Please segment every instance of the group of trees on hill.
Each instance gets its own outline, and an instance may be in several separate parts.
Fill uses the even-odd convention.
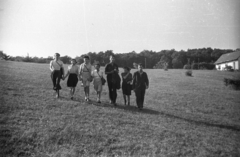
[[[116,61],[119,66],[122,67],[126,66],[131,67],[136,63],[142,63],[144,67],[149,69],[154,68],[163,68],[167,64],[169,68],[178,69],[182,69],[186,65],[194,65],[194,68],[197,69],[202,67],[208,69],[212,69],[206,67],[210,67],[214,68],[214,62],[223,54],[224,54],[236,51],[231,49],[222,49],[202,48],[197,49],[189,49],[186,51],[182,50],[177,52],[175,49],[167,50],[162,50],[158,52],[150,50],[144,50],[139,53],[137,53],[134,51],[126,53],[120,53],[114,54],[113,50],[108,50],[104,52],[103,51],[99,52],[90,52],[76,57],[78,63],[83,63],[83,55],[87,55],[91,58],[91,62],[99,61],[102,66],[109,62],[109,55],[115,55]],[[25,56],[27,57],[19,57],[21,56],[11,57],[9,55],[9,60],[16,61],[30,62],[43,63],[48,63],[54,58],[52,57],[42,58]],[[69,64],[71,57],[61,54],[61,59],[65,64]],[[0,57],[4,58],[1,55]]]

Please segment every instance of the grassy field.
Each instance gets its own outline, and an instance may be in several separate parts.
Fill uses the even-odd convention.
[[[223,77],[239,77],[239,72],[193,71],[193,77],[189,77],[185,76],[185,70],[171,70],[167,71],[159,70],[145,70],[148,74],[150,81],[150,87],[146,93],[145,109],[141,111],[136,109],[135,98],[134,94],[132,94],[130,107],[125,107],[123,103],[122,92],[118,90],[118,106],[114,107],[108,103],[107,85],[103,87],[102,104],[95,103],[96,95],[91,85],[91,103],[84,103],[83,88],[78,84],[75,100],[70,100],[69,95],[69,91],[66,86],[66,81],[62,81],[61,98],[57,99],[55,97],[50,78],[50,72],[48,64],[41,64],[14,62],[0,61],[0,157],[11,156],[61,157],[96,156],[178,156],[189,157],[196,156],[200,157],[209,156],[213,157],[226,156],[240,157],[240,91],[233,90],[224,86]]]

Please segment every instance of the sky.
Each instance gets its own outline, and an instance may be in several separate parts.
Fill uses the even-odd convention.
[[[208,47],[226,49],[235,49],[240,48],[240,0],[0,0],[0,50],[9,55],[14,56],[31,56],[44,57],[53,56],[57,51],[62,56],[66,55],[74,57],[91,52],[97,52],[111,50],[115,53],[125,53],[134,51],[138,53],[144,50],[148,50],[159,51],[168,49],[183,50]]]

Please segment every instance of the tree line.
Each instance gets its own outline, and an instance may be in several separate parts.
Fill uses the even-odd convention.
[[[185,67],[183,66],[190,65],[194,65],[195,69],[201,68],[204,64],[203,68],[212,69],[207,67],[213,67],[215,61],[223,54],[224,54],[236,51],[240,49],[232,50],[234,49],[222,49],[202,48],[197,49],[193,49],[183,50],[178,51],[174,49],[168,50],[162,50],[158,52],[150,50],[144,50],[139,53],[137,53],[134,51],[126,53],[116,53],[115,55],[113,50],[108,50],[104,52],[103,51],[97,52],[89,52],[80,56],[75,57],[80,65],[83,61],[83,55],[87,55],[91,58],[91,62],[98,61],[100,62],[101,66],[105,66],[109,61],[109,56],[114,54],[117,64],[121,67],[127,66],[132,68],[136,63],[142,63],[144,67],[149,69],[156,68],[163,68],[167,65],[171,69],[181,69]],[[19,56],[15,56],[15,57],[4,54],[3,51],[0,51],[0,57],[6,60],[17,61],[27,62],[44,63],[49,63],[53,59],[52,55],[46,58],[40,57],[42,58],[36,57],[29,57],[28,55],[25,57]],[[66,55],[61,57],[61,59],[65,64],[69,64],[71,57]]]

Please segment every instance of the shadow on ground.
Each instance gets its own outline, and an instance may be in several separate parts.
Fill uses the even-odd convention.
[[[131,106],[119,104],[115,106],[111,104],[105,102],[99,103],[92,101],[91,103],[94,105],[104,107],[108,107],[120,109],[132,112],[137,112],[147,114],[151,114],[158,115],[159,113],[160,112],[149,108],[144,108],[141,110],[140,110],[135,106]]]

